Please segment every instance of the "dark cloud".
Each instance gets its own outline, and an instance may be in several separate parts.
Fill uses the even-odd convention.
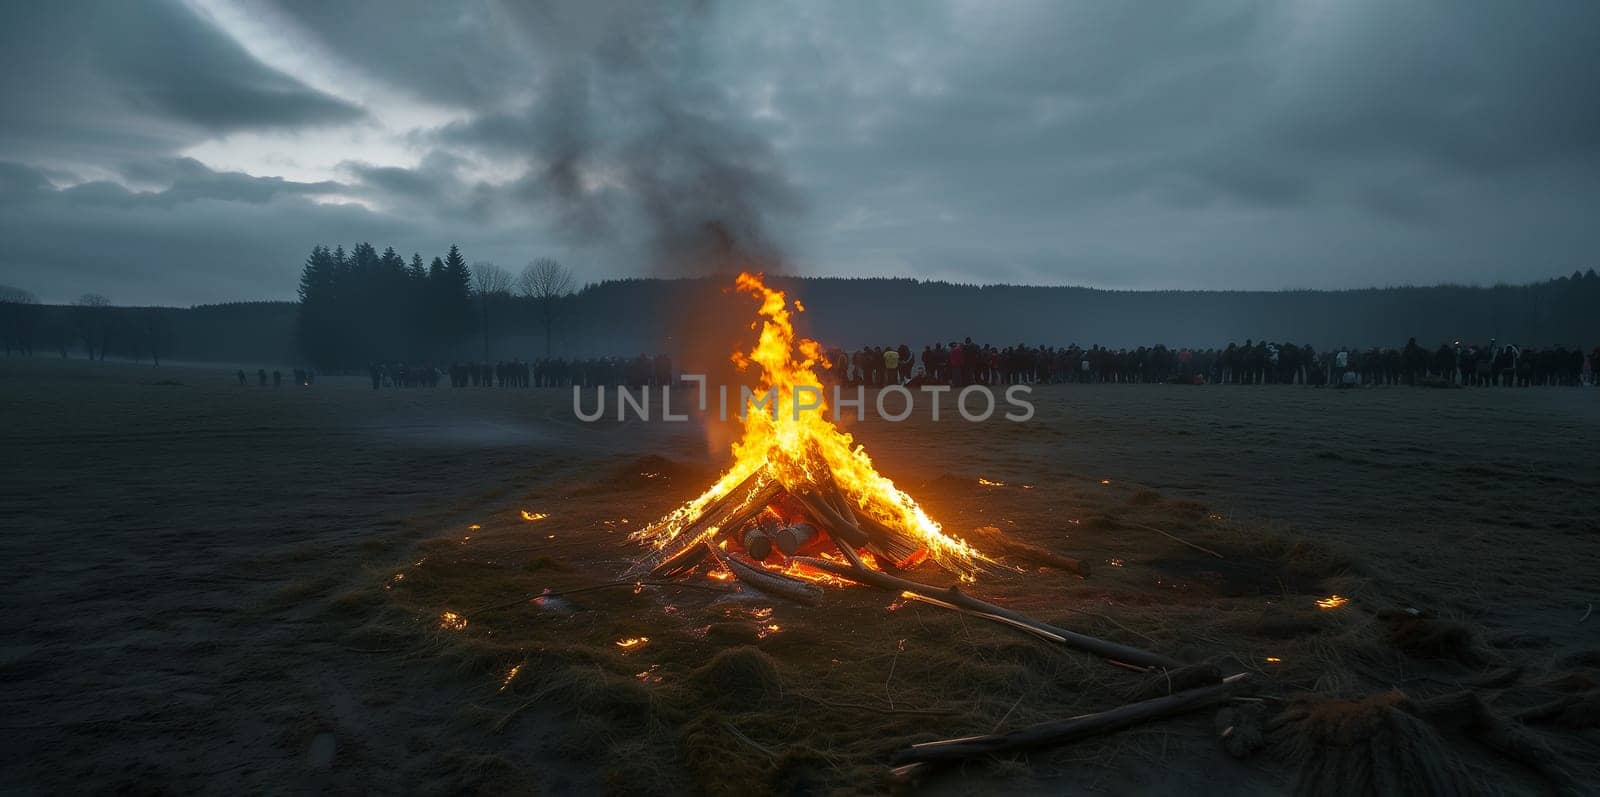
[[[1589,217],[1600,200],[1600,4],[1559,3],[1212,0],[1204,3],[814,4],[501,2],[196,0],[242,7],[260,26],[242,32],[178,5],[6,5],[0,16],[6,70],[0,74],[0,152],[23,165],[0,165],[1,232],[23,244],[0,256],[6,280],[46,295],[78,273],[156,293],[178,246],[229,229],[258,249],[209,273],[196,262],[178,293],[287,296],[306,247],[366,237],[427,253],[454,241],[510,267],[544,254],[565,257],[589,277],[689,271],[751,258],[823,274],[874,274],[1132,288],[1341,287],[1408,282],[1528,280],[1587,266],[1600,237]],[[174,158],[191,145],[237,131],[281,130],[290,156],[302,131],[332,125],[343,138],[324,173],[285,181],[268,165],[243,170]],[[350,105],[254,60],[234,36],[275,36],[329,87],[354,78],[385,87],[395,108]],[[410,102],[449,117],[376,133],[383,111],[413,112]],[[101,238],[126,252],[117,271],[84,247]],[[388,134],[395,146],[374,155],[366,144]],[[48,228],[62,238],[50,247],[33,239]]]
[[[171,0],[135,3],[101,0],[97,2],[0,3],[0,98],[0,144],[9,157],[32,156],[55,160],[94,160],[151,152],[166,153],[210,134],[260,128],[289,128],[354,121],[362,116],[360,109],[262,65],[226,34]]]

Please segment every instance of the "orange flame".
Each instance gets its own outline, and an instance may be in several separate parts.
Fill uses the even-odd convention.
[[[810,474],[806,468],[813,450],[817,452],[855,511],[919,540],[936,563],[969,581],[989,559],[963,541],[947,536],[913,499],[875,469],[866,452],[831,422],[822,382],[814,368],[827,364],[817,341],[796,337],[791,313],[804,311],[797,300],[792,309],[783,292],[767,287],[760,276],[743,272],[736,280],[737,289],[761,300],[758,343],[748,352],[735,352],[731,359],[743,368],[753,364],[762,369],[757,393],[744,408],[742,438],[732,445],[734,463],[711,487],[658,522],[632,535],[633,539],[663,547],[712,504],[763,468],[786,488],[797,492],[826,474]],[[771,390],[777,411],[758,404]],[[710,540],[719,530],[710,526],[701,535]],[[795,409],[819,401],[816,408]]]
[[[1348,603],[1349,599],[1343,596],[1336,594],[1332,594],[1327,597],[1318,599],[1314,602],[1318,607],[1325,610],[1330,610],[1340,608]]]

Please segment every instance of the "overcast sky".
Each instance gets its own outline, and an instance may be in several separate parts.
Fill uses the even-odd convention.
[[[558,256],[584,278],[687,273],[751,257],[801,273],[1138,288],[1336,288],[1407,283],[1529,281],[1596,266],[1600,229],[1600,2],[1349,0],[1246,2],[691,3],[680,7],[635,2],[513,3],[416,0],[192,0],[188,2],[0,3],[0,280],[58,302],[96,291],[119,303],[180,303],[293,298],[299,267],[311,245],[366,241],[430,258],[450,245],[515,271],[533,257]]]

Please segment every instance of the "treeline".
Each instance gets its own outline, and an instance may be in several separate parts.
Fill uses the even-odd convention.
[[[103,360],[108,356],[130,359],[147,359],[158,365],[167,354],[174,336],[175,315],[183,311],[159,307],[117,307],[100,294],[86,293],[69,306],[42,306],[29,291],[0,285],[0,347],[7,357],[52,353],[64,358],[79,350],[90,360]]]
[[[354,368],[370,362],[402,359],[416,361],[446,355],[459,346],[474,330],[472,274],[457,246],[425,266],[420,254],[413,254],[409,263],[390,247],[380,254],[370,243],[359,243],[348,254],[342,245],[332,250],[316,245],[303,266],[299,287],[300,304],[295,328],[299,348],[308,363],[320,369]]]
[[[767,281],[803,299],[807,312],[797,317],[807,335],[846,349],[972,339],[1007,345],[1131,348],[1161,344],[1174,348],[1218,348],[1248,339],[1291,340],[1319,348],[1390,346],[1413,337],[1429,346],[1457,340],[1510,342],[1525,346],[1592,346],[1600,342],[1600,275],[1590,271],[1524,285],[1399,287],[1333,291],[1113,291],[1078,287],[974,286],[906,279],[772,278]],[[575,297],[576,322],[569,328],[578,345],[601,343],[581,355],[654,351],[658,341],[695,339],[694,330],[718,319],[684,311],[713,301],[742,312],[747,305],[721,295],[727,279],[702,280],[614,280],[588,286]],[[668,346],[675,357],[686,353]]]
[[[350,370],[386,362],[435,363],[465,359],[490,359],[504,355],[500,350],[509,330],[524,330],[534,324],[542,330],[547,355],[552,350],[555,325],[572,292],[573,276],[561,263],[547,258],[530,262],[515,278],[502,267],[482,261],[469,266],[457,245],[425,266],[421,255],[414,253],[408,263],[390,247],[380,254],[371,243],[360,243],[347,253],[342,247],[315,246],[302,268],[295,333],[299,351],[307,363],[324,370]]]
[[[102,356],[310,365],[323,370],[363,369],[371,362],[435,363],[532,359],[551,353],[569,358],[664,353],[685,364],[719,361],[748,334],[753,310],[748,297],[728,292],[730,278],[607,280],[572,290],[572,275],[555,263],[556,280],[539,282],[533,263],[516,278],[490,263],[467,264],[458,248],[426,264],[363,244],[350,251],[317,247],[304,265],[301,303],[265,302],[164,310],[153,320],[140,309],[102,307],[83,300],[70,306],[41,306],[0,290],[0,333],[8,353],[90,351]],[[806,335],[846,349],[973,338],[998,345],[1221,348],[1248,339],[1290,340],[1324,349],[1386,346],[1415,337],[1425,347],[1460,340],[1590,348],[1600,341],[1600,277],[1593,270],[1525,285],[1403,287],[1337,291],[1114,291],[1069,287],[973,286],[905,279],[770,278],[803,300],[808,311],[797,317]]]

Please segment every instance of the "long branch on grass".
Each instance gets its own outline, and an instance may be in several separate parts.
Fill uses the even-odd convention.
[[[1225,559],[1223,555],[1213,550],[1189,541],[1171,533],[1152,526],[1130,521],[1120,521],[1130,526],[1157,533],[1191,548],[1219,559]]]
[[[850,545],[842,540],[836,540],[839,550],[851,564],[844,565],[824,559],[800,558],[802,563],[858,582],[896,593],[909,593],[939,604],[973,614],[1023,630],[1051,641],[1098,655],[1110,661],[1148,668],[1174,668],[1180,666],[1177,661],[1155,653],[1067,630],[1038,621],[1014,611],[970,596],[954,586],[942,589],[868,568]]]
[[[1197,710],[1226,700],[1249,681],[1249,673],[1240,673],[1227,678],[1221,683],[1180,692],[1095,713],[1041,723],[1004,734],[991,734],[920,743],[896,752],[892,759],[895,764],[949,762],[1002,753],[1021,751],[1068,743],[1099,734],[1117,731],[1147,722]]]

